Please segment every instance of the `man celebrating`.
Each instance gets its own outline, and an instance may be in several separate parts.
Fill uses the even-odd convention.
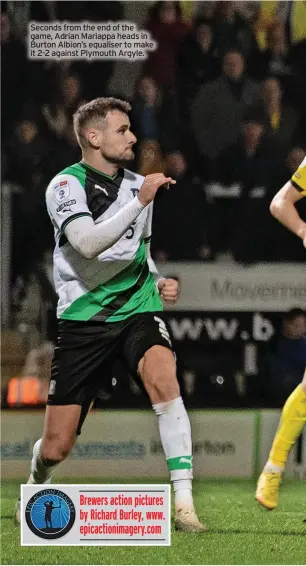
[[[64,170],[53,178],[46,191],[47,208],[55,230],[54,275],[56,290],[59,298],[57,312],[59,321],[58,340],[55,350],[43,436],[34,446],[29,483],[49,483],[54,468],[68,456],[75,442],[90,406],[98,391],[110,378],[110,366],[116,357],[123,356],[130,371],[141,380],[149,396],[158,419],[161,439],[174,488],[175,500],[175,526],[180,531],[203,531],[207,528],[199,522],[194,509],[192,494],[192,449],[190,423],[181,397],[176,375],[175,358],[167,326],[162,316],[163,302],[176,303],[179,287],[175,280],[160,277],[150,256],[150,247],[153,201],[159,187],[176,183],[173,179],[160,173],[149,175],[145,178],[121,167],[134,158],[133,146],[137,140],[130,129],[128,114],[131,108],[128,103],[114,98],[98,98],[80,107],[74,115],[74,128],[82,153],[82,160]],[[16,515],[17,520],[20,513],[18,508]]]

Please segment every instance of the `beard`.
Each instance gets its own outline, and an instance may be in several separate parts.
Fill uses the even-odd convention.
[[[122,166],[129,163],[134,160],[135,156],[135,155],[132,149],[128,150],[130,151],[126,151],[120,155],[118,154],[103,153],[102,155],[105,160],[113,164]]]

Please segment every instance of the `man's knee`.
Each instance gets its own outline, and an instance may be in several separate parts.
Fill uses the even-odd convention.
[[[145,353],[141,367],[140,372],[143,382],[150,396],[158,396],[158,401],[166,401],[174,399],[180,395],[179,386],[176,375],[176,365],[173,352],[170,350],[162,346],[154,346]]]
[[[67,438],[66,440],[56,435],[49,435],[43,442],[40,451],[40,458],[46,466],[52,466],[57,464],[61,462],[67,458],[71,451],[73,444]]]

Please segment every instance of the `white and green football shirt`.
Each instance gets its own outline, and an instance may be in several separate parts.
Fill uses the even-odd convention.
[[[90,215],[97,224],[112,217],[136,196],[143,182],[143,177],[123,168],[113,177],[104,174],[81,161],[63,170],[52,179],[46,191],[46,200],[48,212],[54,227],[55,236],[54,265],[54,279],[56,291],[59,297],[57,312],[58,318],[66,320],[83,321],[93,320],[111,322],[117,322],[138,313],[161,311],[163,306],[156,287],[153,275],[149,270],[145,243],[150,242],[153,204],[146,206],[124,235],[111,247],[92,260],[86,259],[71,246],[66,237],[64,231],[68,223],[81,216]]]

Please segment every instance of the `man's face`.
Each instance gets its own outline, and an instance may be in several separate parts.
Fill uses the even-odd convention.
[[[271,78],[273,79],[268,79],[263,82],[262,87],[262,96],[265,103],[269,105],[269,104],[278,102],[279,103],[281,99],[281,90],[279,81],[277,79]]]
[[[10,34],[10,26],[8,17],[6,13],[1,13],[1,43],[5,43],[9,40]]]
[[[77,77],[69,76],[71,77],[67,77],[65,81],[63,86],[63,90],[64,96],[67,101],[72,103],[74,102],[79,98],[80,94],[80,82],[78,78]]]
[[[305,336],[306,334],[306,320],[304,315],[300,315],[302,316],[297,316],[291,320],[286,322],[285,325],[285,329],[287,336],[294,340],[299,339]]]
[[[233,80],[237,80],[243,75],[244,69],[244,60],[242,56],[239,52],[232,51],[227,53],[224,57],[223,62],[223,71],[225,75],[229,78]]]
[[[204,50],[208,50],[211,46],[212,40],[212,31],[210,26],[206,24],[202,23],[198,28],[196,34],[197,39],[200,44],[203,48]]]
[[[259,143],[262,136],[263,132],[264,129],[262,124],[255,122],[250,121],[252,122],[247,122],[244,124],[243,131],[244,136],[246,143],[256,146]]]
[[[38,134],[38,130],[36,125],[33,121],[29,120],[25,120],[20,123],[18,130],[19,137],[22,142],[27,144],[32,142]]]
[[[98,144],[101,155],[105,160],[115,164],[123,164],[132,161],[135,155],[132,149],[137,140],[135,136],[130,129],[130,122],[128,117],[125,113],[115,110],[108,113],[102,124],[101,129],[91,129],[90,131],[95,132],[95,136],[91,139],[94,145]]]
[[[289,169],[292,174],[297,170],[303,160],[305,156],[305,151],[301,148],[297,147],[292,149],[288,155],[287,160],[287,165]]]

